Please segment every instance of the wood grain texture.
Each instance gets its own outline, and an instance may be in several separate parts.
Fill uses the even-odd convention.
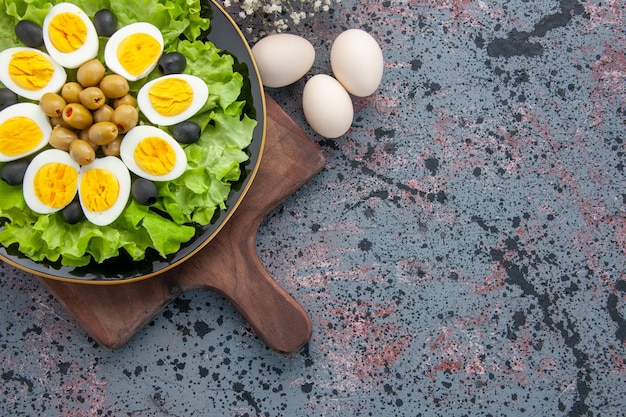
[[[324,159],[316,144],[311,141],[270,96],[266,95],[267,117],[266,144],[258,172],[248,192],[229,221],[209,244],[186,262],[156,277],[123,285],[90,285],[69,283],[43,278],[38,278],[99,345],[113,350],[124,345],[174,299],[187,291],[198,289],[212,290],[221,293],[236,307],[262,340],[273,350],[283,353],[295,353],[311,339],[312,327],[309,315],[295,299],[276,283],[263,266],[256,251],[256,235],[261,221],[277,206],[323,168]]]

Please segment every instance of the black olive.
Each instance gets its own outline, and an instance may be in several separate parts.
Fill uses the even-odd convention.
[[[117,29],[117,20],[114,14],[110,10],[106,9],[101,9],[94,15],[93,20],[94,26],[99,36],[109,37],[115,33]]]
[[[42,28],[37,24],[29,20],[22,20],[16,24],[15,29],[15,33],[18,39],[24,44],[29,47],[36,48],[40,48],[43,44],[43,39]]]
[[[135,200],[139,203],[145,205],[150,205],[154,204],[157,200],[158,196],[158,191],[155,183],[146,179],[142,178],[137,178],[133,183],[131,187],[131,192]]]
[[[197,142],[200,138],[201,130],[200,126],[196,123],[191,121],[185,121],[175,125],[172,131],[172,135],[176,141],[180,143],[189,144]]]
[[[186,59],[184,55],[178,52],[170,52],[162,55],[158,62],[158,67],[163,75],[173,74],[177,74],[182,73],[186,66]]]
[[[0,110],[1,110],[11,105],[15,104],[18,100],[18,96],[8,88],[0,88]]]
[[[24,175],[30,161],[25,159],[21,159],[19,160],[11,161],[6,163],[2,168],[0,173],[0,177],[8,184],[12,186],[18,185],[23,182]]]
[[[65,221],[69,224],[75,224],[84,218],[84,213],[82,209],[81,205],[78,199],[74,199],[71,203],[64,208],[61,212],[63,216]]]

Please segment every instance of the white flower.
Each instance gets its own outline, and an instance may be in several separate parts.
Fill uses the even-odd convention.
[[[256,31],[260,37],[273,33],[277,33],[285,31],[289,29],[289,25],[299,25],[304,19],[311,18],[318,12],[329,12],[333,4],[339,4],[342,0],[223,0],[223,5],[227,8],[231,6],[237,8],[234,12],[243,20],[247,20],[251,26],[246,28],[246,33],[250,34],[254,33],[252,20],[256,19],[262,26],[261,30]]]

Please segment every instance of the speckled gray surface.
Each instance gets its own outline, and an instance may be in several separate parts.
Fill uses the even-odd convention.
[[[35,279],[4,264],[0,265],[0,416],[19,416],[623,416],[626,403],[626,183],[624,174],[626,121],[626,6],[623,1],[479,1],[457,0],[389,1],[344,1],[331,14],[323,14],[292,31],[310,39],[319,54],[309,75],[330,72],[328,58],[331,41],[345,28],[362,27],[380,42],[385,56],[384,82],[374,96],[354,100],[356,117],[352,129],[343,137],[327,141],[307,127],[299,104],[304,81],[270,93],[321,148],[327,162],[325,169],[271,214],[258,231],[258,252],[271,275],[307,309],[315,326],[310,343],[295,355],[283,356],[268,349],[221,296],[207,292],[189,292],[173,302],[122,349],[110,352],[96,345]]]

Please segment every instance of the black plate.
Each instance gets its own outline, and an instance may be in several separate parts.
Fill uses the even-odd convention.
[[[259,165],[265,141],[265,102],[262,84],[249,47],[244,36],[229,15],[213,0],[203,2],[203,11],[211,20],[211,27],[204,36],[225,53],[229,53],[235,58],[236,70],[244,75],[246,79],[241,98],[247,100],[246,113],[257,121],[251,144],[247,150],[250,158],[242,167],[242,175],[238,182],[234,184],[226,204],[227,209],[218,211],[211,224],[197,229],[196,235],[177,252],[164,259],[154,251],[146,252],[146,258],[142,261],[134,261],[127,255],[123,254],[99,264],[94,262],[84,267],[66,267],[57,262],[36,262],[19,253],[13,246],[6,248],[0,245],[0,259],[18,268],[43,277],[78,283],[107,284],[122,284],[152,277],[172,268],[186,260],[211,241],[235,211],[251,184]]]

